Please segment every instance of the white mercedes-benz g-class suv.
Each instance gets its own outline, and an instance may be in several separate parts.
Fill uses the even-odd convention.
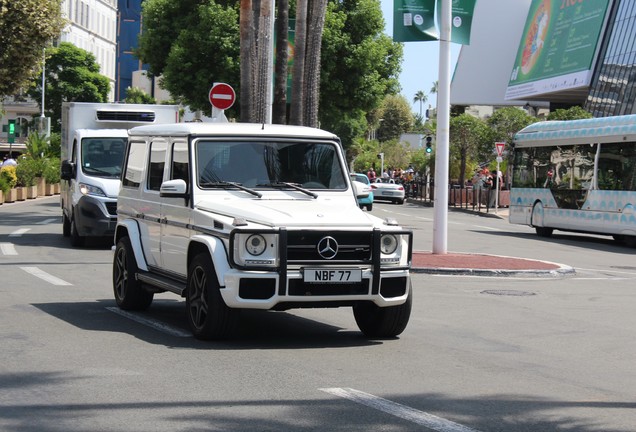
[[[331,133],[312,128],[263,124],[219,123],[183,123],[179,124],[136,127],[130,130],[117,206],[118,217],[113,265],[114,296],[119,307],[130,311],[149,308],[155,293],[169,291],[185,297],[187,319],[194,336],[201,339],[216,339],[230,337],[237,324],[241,309],[285,310],[295,308],[352,307],[357,326],[367,337],[395,337],[405,329],[411,313],[412,292],[409,274],[412,252],[412,232],[401,228],[391,219],[383,220],[358,209],[356,188],[350,180],[339,139]]]

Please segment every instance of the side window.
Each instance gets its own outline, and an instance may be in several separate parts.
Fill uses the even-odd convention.
[[[189,187],[189,170],[188,147],[187,142],[177,142],[173,144],[172,149],[171,162],[170,179],[183,179]]]
[[[146,143],[144,142],[132,141],[128,149],[128,154],[126,160],[127,162],[122,182],[122,187],[138,188],[141,183],[145,159],[146,149]]]
[[[150,148],[150,157],[148,175],[148,189],[150,190],[159,191],[163,178],[164,169],[165,165],[166,145],[165,141],[152,141]]]

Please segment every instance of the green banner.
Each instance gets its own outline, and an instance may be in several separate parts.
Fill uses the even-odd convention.
[[[593,62],[608,9],[609,0],[533,0],[529,12],[519,46],[517,55],[506,94],[506,99],[517,99],[527,96],[564,90],[589,85],[591,79]]]
[[[472,20],[476,3],[476,0],[452,0],[451,42],[466,45],[470,45],[470,37],[472,24]],[[438,16],[441,12],[441,0],[438,0]]]
[[[435,25],[435,0],[394,0],[393,33],[393,40],[397,42],[424,41],[431,41],[439,39],[439,33]]]
[[[439,40],[439,26],[442,0],[394,0],[393,35],[393,40],[397,42],[424,41]],[[446,0],[452,2],[451,42],[460,44],[469,45],[472,22],[476,0]],[[437,3],[437,14],[435,14],[435,7]],[[434,26],[437,18],[438,27]]]

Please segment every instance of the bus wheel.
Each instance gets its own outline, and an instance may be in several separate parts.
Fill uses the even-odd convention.
[[[543,206],[541,202],[537,202],[534,206],[532,212],[531,224],[536,230],[537,235],[541,237],[549,237],[552,235],[553,229],[551,228],[544,227],[544,210]]]

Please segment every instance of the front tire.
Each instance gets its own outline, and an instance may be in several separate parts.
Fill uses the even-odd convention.
[[[118,306],[124,310],[144,310],[148,308],[153,301],[154,293],[145,290],[135,276],[138,269],[130,241],[129,237],[122,237],[117,243],[114,255],[113,266],[113,287],[115,299]]]
[[[63,215],[63,236],[65,237],[69,237],[71,234],[71,222],[69,218],[64,214]]]
[[[186,297],[186,306],[187,318],[193,335],[198,339],[207,340],[224,339],[230,337],[234,332],[238,324],[239,311],[228,307],[222,298],[211,258],[206,252],[196,256],[191,263],[188,270],[188,275]]]
[[[406,327],[410,318],[412,306],[412,289],[410,280],[409,279],[408,294],[406,302],[400,305],[387,307],[380,307],[371,302],[363,302],[358,304],[353,307],[354,318],[359,328],[365,336],[372,338],[390,338],[395,337],[402,333]]]
[[[80,247],[84,245],[85,243],[85,238],[79,234],[75,220],[75,218],[73,218],[70,222],[70,229],[69,227],[71,244],[74,247]]]

